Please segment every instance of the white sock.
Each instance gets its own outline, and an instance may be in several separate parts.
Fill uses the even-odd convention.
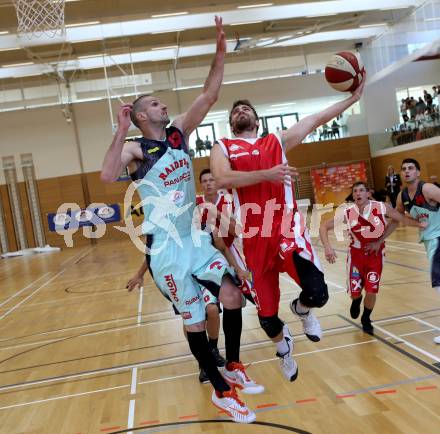
[[[286,341],[283,336],[282,341],[276,342],[277,350],[277,352],[282,355],[283,355],[289,352],[289,347]]]
[[[309,313],[310,309],[309,307],[303,305],[299,299],[298,300],[295,307],[296,312],[301,315],[301,314],[305,314]]]
[[[440,286],[435,287],[432,289],[435,289],[439,294],[440,296]]]

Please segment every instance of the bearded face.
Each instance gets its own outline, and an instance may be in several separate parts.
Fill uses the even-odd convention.
[[[235,107],[231,114],[231,125],[232,129],[235,134],[239,134],[245,131],[251,131],[257,128],[258,119],[256,117],[253,111],[249,106],[244,105],[240,105]]]

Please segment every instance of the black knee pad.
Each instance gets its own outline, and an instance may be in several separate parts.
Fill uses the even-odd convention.
[[[327,302],[329,298],[328,289],[323,277],[315,274],[306,279],[302,282],[302,291],[299,298],[302,304],[308,307],[312,308],[316,307],[319,308],[324,306]]]
[[[268,317],[264,317],[258,316],[259,318],[260,324],[263,329],[266,333],[269,338],[273,338],[275,337],[282,331],[284,324],[278,316],[279,315],[273,315],[275,316]]]

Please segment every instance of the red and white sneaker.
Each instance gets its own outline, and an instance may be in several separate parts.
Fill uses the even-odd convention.
[[[241,363],[235,362],[230,362],[232,363],[227,363],[226,368],[223,372],[224,377],[228,383],[239,389],[244,393],[249,394],[258,394],[264,392],[265,389],[264,386],[258,384],[253,380],[248,377],[245,370],[245,366]]]
[[[238,397],[235,388],[232,386],[230,390],[222,393],[222,397],[214,390],[212,394],[212,401],[214,405],[226,413],[234,422],[241,423],[251,423],[255,421],[256,417],[255,413],[246,406]]]

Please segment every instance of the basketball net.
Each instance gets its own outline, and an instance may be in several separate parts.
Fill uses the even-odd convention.
[[[26,38],[30,40],[34,38],[39,38],[44,35],[52,38],[64,36],[65,32],[64,21],[64,10],[65,0],[13,0],[16,11],[18,22],[17,32],[20,39]]]

